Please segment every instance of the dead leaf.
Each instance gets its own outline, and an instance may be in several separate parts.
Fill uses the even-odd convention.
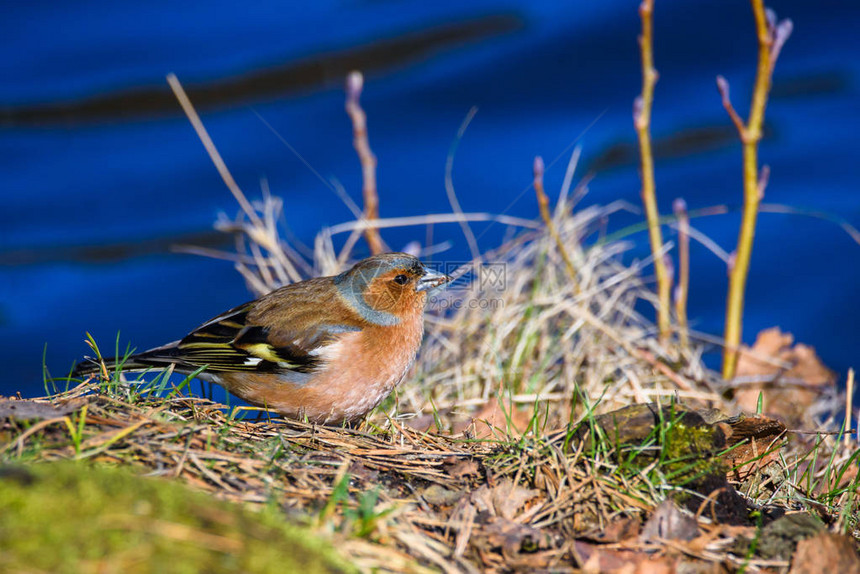
[[[583,572],[591,574],[674,574],[677,570],[677,558],[652,556],[648,553],[629,550],[617,550],[605,549],[576,539],[573,546],[573,553]]]
[[[503,401],[503,407],[498,399],[490,399],[477,413],[472,416],[472,420],[468,423],[457,425],[452,429],[456,432],[462,432],[467,427],[474,423],[476,438],[490,438],[495,436],[509,434],[513,436],[520,436],[527,429],[532,418],[531,409],[521,410],[509,401]]]
[[[440,485],[434,484],[425,489],[421,496],[428,503],[435,506],[451,506],[460,500],[465,494],[463,491],[454,491],[447,489]]]
[[[348,473],[355,478],[357,478],[367,482],[374,482],[378,481],[379,471],[370,469],[361,462],[357,461],[350,464]]]
[[[836,375],[826,367],[817,356],[813,348],[802,344],[792,346],[793,336],[789,333],[782,333],[778,326],[760,332],[751,350],[761,356],[770,357],[773,361],[765,361],[751,355],[748,347],[741,347],[736,376],[740,378],[775,378],[773,382],[745,385],[736,390],[735,398],[742,410],[753,413],[756,409],[760,392],[763,396],[766,411],[793,422],[802,421],[804,412],[818,397],[823,390],[834,385],[836,381]]]
[[[485,484],[471,494],[471,499],[479,512],[487,512],[494,516],[501,516],[512,521],[526,503],[540,494],[538,490],[527,489],[516,485],[509,479],[504,479],[492,488]]]
[[[641,521],[638,516],[621,516],[610,522],[604,529],[595,531],[581,536],[580,537],[593,542],[606,544],[611,543],[617,543],[638,535],[641,527]]]
[[[662,557],[651,557],[639,563],[635,571],[635,574],[674,574],[678,571],[677,564],[677,560],[667,556]]]
[[[479,475],[479,467],[477,462],[471,459],[454,458],[446,460],[443,464],[449,476],[453,478],[462,478],[468,476],[475,476]]]
[[[523,525],[501,517],[492,517],[481,530],[481,534],[485,536],[487,544],[493,547],[501,548],[506,557],[512,557],[521,552],[532,552],[550,547],[551,541],[548,534],[534,527]]]
[[[436,418],[432,412],[415,417],[406,419],[402,421],[406,426],[420,432],[429,432],[432,428],[436,433],[440,430],[436,424]]]
[[[733,447],[723,458],[731,468],[729,478],[741,481],[779,459],[778,446],[786,430],[785,426],[780,421],[764,416],[753,416],[747,417],[742,415],[718,423],[726,437],[727,447]]]
[[[640,539],[646,542],[655,542],[659,540],[683,540],[687,541],[695,539],[699,534],[698,524],[694,518],[681,511],[672,500],[666,499],[659,506],[643,527]]]
[[[843,574],[860,574],[860,561],[852,539],[846,536],[824,531],[812,537],[798,542],[796,551],[792,559],[792,564],[789,574],[817,574],[823,572],[829,572]]]

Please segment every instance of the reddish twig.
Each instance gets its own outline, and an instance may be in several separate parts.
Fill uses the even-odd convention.
[[[362,167],[364,208],[363,215],[367,226],[364,232],[365,238],[372,254],[378,254],[386,251],[378,229],[372,225],[379,216],[378,208],[379,204],[376,180],[376,174],[377,160],[370,147],[367,132],[366,115],[359,102],[363,86],[363,75],[355,70],[348,75],[346,83],[346,102],[345,107],[353,125],[354,146],[359,158]]]

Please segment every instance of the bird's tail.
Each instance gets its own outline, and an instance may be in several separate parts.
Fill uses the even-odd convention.
[[[151,370],[162,370],[174,365],[175,371],[181,373],[190,373],[195,370],[183,364],[179,356],[178,349],[179,340],[166,345],[128,356],[96,358],[87,356],[84,360],[77,364],[72,372],[71,377],[80,379],[103,373],[105,368],[109,374],[119,366],[123,372],[137,372]]]

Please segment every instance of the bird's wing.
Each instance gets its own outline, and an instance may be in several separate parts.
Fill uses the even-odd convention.
[[[301,373],[312,373],[322,365],[325,348],[334,343],[345,333],[360,331],[364,324],[357,314],[345,307],[336,294],[322,287],[325,283],[307,282],[311,285],[299,284],[273,292],[261,299],[232,309],[203,324],[169,349],[170,360],[190,368],[206,367],[206,372],[232,371],[277,372],[286,370]]]

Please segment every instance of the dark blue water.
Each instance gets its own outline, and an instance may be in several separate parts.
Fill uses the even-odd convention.
[[[140,349],[175,339],[215,313],[249,298],[243,282],[228,263],[169,252],[170,243],[211,241],[207,233],[218,212],[234,213],[237,208],[163,81],[166,73],[175,71],[200,105],[204,121],[237,180],[250,196],[258,196],[262,177],[286,201],[286,220],[297,237],[310,243],[320,227],[350,219],[349,210],[267,128],[258,113],[323,176],[340,180],[354,198],[360,197],[360,173],[343,104],[341,67],[354,56],[369,73],[363,101],[369,117],[371,143],[378,157],[382,216],[388,217],[450,211],[443,188],[446,153],[463,118],[473,105],[480,109],[458,148],[454,177],[463,210],[501,212],[532,218],[538,214],[530,185],[532,158],[539,154],[551,162],[582,135],[583,167],[597,172],[584,205],[623,199],[639,204],[630,107],[640,88],[637,39],[639,24],[635,2],[423,2],[260,2],[250,6],[211,2],[13,3],[5,6],[0,36],[0,194],[0,392],[41,393],[41,358],[46,342],[48,367],[57,375],[85,353],[85,330],[110,349],[118,331]],[[653,117],[660,210],[669,212],[674,198],[684,197],[691,209],[719,204],[732,206],[731,214],[697,220],[695,225],[729,251],[735,246],[741,198],[740,151],[713,84],[716,73],[730,79],[735,107],[746,116],[757,50],[748,2],[658,0],[656,10],[656,65],[660,72]],[[860,7],[851,1],[775,2],[777,13],[793,18],[796,28],[779,61],[760,159],[772,167],[766,201],[833,215],[860,227],[858,136],[860,125]],[[860,248],[835,222],[796,215],[762,214],[753,256],[744,332],[747,342],[762,328],[779,325],[815,347],[828,365],[842,373],[857,362],[860,345]],[[699,330],[721,332],[726,284],[725,266],[705,249],[694,245],[690,315]],[[466,245],[457,226],[436,228],[435,239],[453,241],[451,259],[463,258]],[[384,238],[395,248],[424,237],[424,229],[386,231]],[[557,194],[567,155],[547,173],[547,188]],[[495,246],[501,230],[476,226],[483,248]],[[633,236],[645,254],[646,236]]]

